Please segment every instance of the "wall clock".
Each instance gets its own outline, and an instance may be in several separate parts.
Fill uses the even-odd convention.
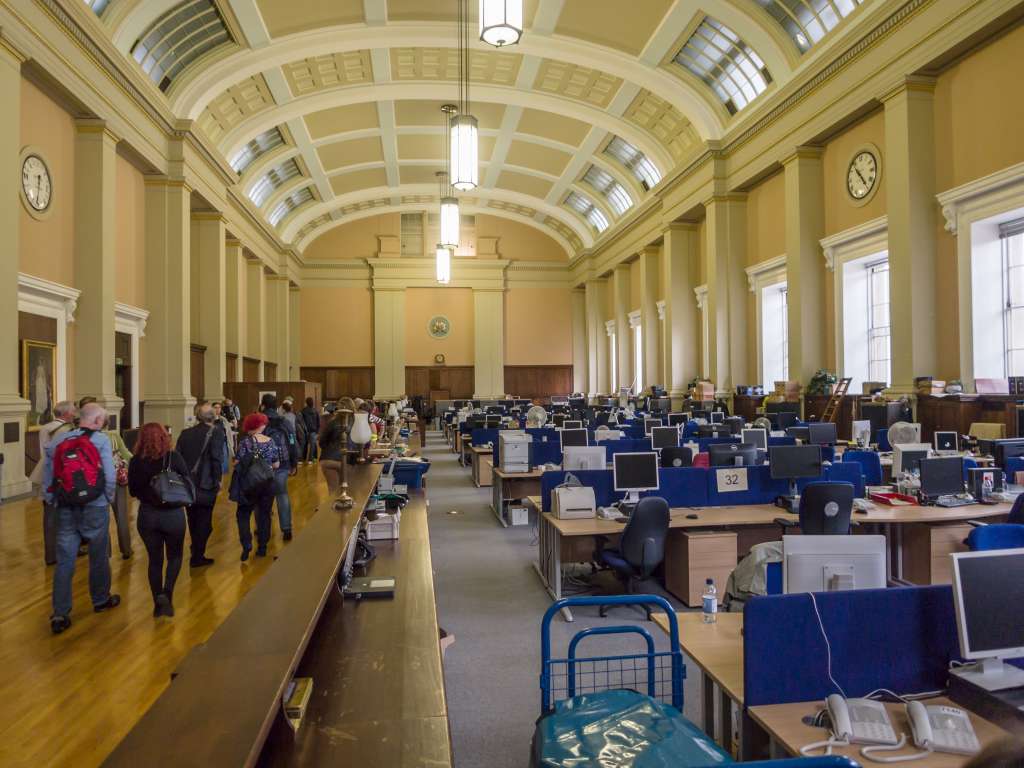
[[[38,218],[48,212],[52,199],[52,179],[48,165],[39,152],[27,148],[22,154],[21,163],[21,184],[20,189],[22,200],[30,214]]]
[[[439,353],[434,356],[434,363],[440,365],[444,365],[446,359],[444,354]]]
[[[848,194],[857,205],[863,204],[872,198],[877,189],[881,171],[880,162],[880,152],[872,144],[860,148],[855,151],[849,163],[846,176],[846,186]]]
[[[442,315],[438,315],[431,318],[428,324],[428,333],[434,338],[440,339],[448,336],[450,332],[450,322],[448,318]]]

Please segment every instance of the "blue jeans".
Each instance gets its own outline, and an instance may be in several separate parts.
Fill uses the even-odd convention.
[[[269,541],[271,533],[271,513],[274,497],[272,491],[253,499],[251,503],[238,503],[236,514],[240,543],[243,549],[248,551],[252,549],[252,539],[251,520],[252,514],[255,510],[257,547],[265,548]]]
[[[84,541],[89,544],[89,590],[93,606],[104,604],[110,597],[111,575],[109,560],[109,506],[92,506],[88,507],[63,507],[57,509],[57,531],[56,536],[57,558],[53,581],[53,616],[70,616],[72,606],[72,582],[80,544]]]
[[[279,521],[279,525],[282,531],[290,531],[292,528],[292,517],[290,499],[288,494],[287,483],[290,469],[286,468],[280,468],[275,471],[274,494],[277,504],[277,508]]]

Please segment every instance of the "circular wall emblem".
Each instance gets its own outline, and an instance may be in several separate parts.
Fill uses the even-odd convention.
[[[435,338],[444,338],[448,336],[450,332],[450,322],[448,318],[441,315],[432,317],[428,324],[428,333]]]

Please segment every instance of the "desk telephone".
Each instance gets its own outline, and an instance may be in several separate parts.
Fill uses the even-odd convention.
[[[897,737],[884,703],[870,699],[845,699],[836,693],[826,698],[826,708],[832,731],[830,739],[801,747],[800,754],[809,755],[814,749],[825,748],[827,754],[831,754],[832,747],[862,744],[861,755],[870,760],[883,763],[902,762],[923,758],[935,751],[969,755],[980,752],[980,745],[968,715],[964,710],[946,705],[927,706],[918,701],[910,701],[905,706],[914,745],[921,751],[916,753],[887,757],[877,753],[902,749],[906,743],[905,733]]]

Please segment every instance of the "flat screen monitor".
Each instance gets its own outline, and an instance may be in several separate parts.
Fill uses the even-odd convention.
[[[994,441],[994,446],[993,453],[996,465],[1005,468],[1007,459],[1024,456],[1024,439],[1007,438]]]
[[[808,424],[808,442],[812,444],[823,445],[835,445],[837,438],[836,424],[829,422],[813,422]]]
[[[652,431],[654,428],[663,426],[663,421],[659,418],[644,418],[644,429],[645,435],[651,435]]]
[[[552,425],[557,428],[561,428],[564,427],[564,424],[567,419],[565,414],[561,413],[556,413],[552,415]]]
[[[504,406],[500,405],[488,405],[485,409],[485,413],[489,415],[494,414],[504,414],[505,410]]]
[[[659,490],[658,463],[658,453],[652,452],[622,452],[613,454],[613,487],[615,491],[629,493],[634,496],[638,491]]]
[[[785,430],[795,425],[798,421],[798,416],[795,412],[787,411],[781,411],[773,413],[769,413],[768,417],[772,424],[773,428],[781,430]]]
[[[566,419],[562,424],[563,429],[579,429],[583,427],[583,423],[582,420],[574,420]]]
[[[605,470],[607,461],[606,451],[603,446],[568,446],[563,448],[562,466],[564,471],[583,470]]]
[[[732,433],[730,428],[722,424],[700,424],[698,427],[698,438],[718,438],[731,437]]]
[[[668,426],[684,426],[687,420],[685,413],[668,413]]]
[[[953,553],[953,595],[961,653],[965,659],[980,660],[980,664],[970,668],[958,668],[952,672],[990,691],[1024,685],[1024,671],[1004,664],[1001,659],[1024,656],[1024,612],[1020,607],[1024,599],[1024,548]]]
[[[738,466],[754,466],[757,462],[757,447],[751,444],[729,443],[708,445],[709,461],[712,467]]]
[[[588,431],[582,428],[572,429],[563,428],[561,432],[561,443],[563,448],[571,446],[584,447],[588,445]]]
[[[933,446],[936,451],[944,451],[957,452],[959,449],[959,444],[958,433],[955,431],[936,431],[933,436]]]
[[[810,431],[808,426],[791,426],[786,429],[786,435],[789,437],[800,440],[803,444],[810,444]]]
[[[866,446],[871,443],[871,422],[868,420],[856,420],[852,422],[851,440],[856,444]]]
[[[569,398],[566,396],[551,396],[550,401],[551,405],[569,405]]]
[[[766,451],[768,447],[767,440],[767,433],[765,429],[761,428],[750,428],[741,430],[741,442],[747,444],[754,444],[759,450]]]
[[[886,540],[884,535],[800,535],[783,537],[783,593],[824,592],[857,589],[879,589],[887,587],[885,562]]]
[[[725,418],[724,412],[720,411],[713,411],[710,415],[710,423],[715,424],[723,423]]]
[[[485,417],[486,419],[486,426],[489,428],[495,428],[501,426],[502,416],[499,414],[489,414]]]
[[[679,433],[677,427],[673,426],[656,426],[651,430],[652,445],[654,449],[658,449],[672,447],[678,447],[679,441]]]
[[[892,471],[894,476],[902,472],[912,472],[919,469],[918,463],[930,455],[930,445],[921,443],[910,443],[893,446]]]
[[[919,460],[921,491],[922,495],[931,498],[959,494],[964,492],[964,485],[963,458],[959,456],[941,457],[926,458]]]
[[[822,467],[821,450],[820,446],[814,445],[802,446],[773,446],[768,449],[771,479],[793,480],[807,478],[816,478],[820,476]]]

